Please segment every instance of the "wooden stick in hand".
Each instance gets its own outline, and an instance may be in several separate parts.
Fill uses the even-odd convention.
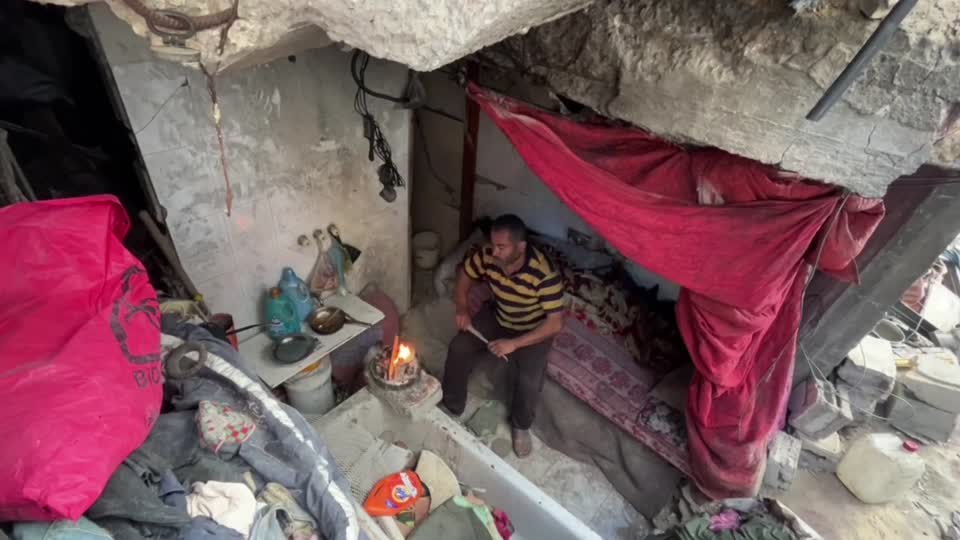
[[[474,327],[471,325],[466,328],[465,330],[477,337],[482,342],[486,345],[489,345],[490,341],[481,333]],[[500,355],[499,357],[506,361],[508,358],[504,355]]]

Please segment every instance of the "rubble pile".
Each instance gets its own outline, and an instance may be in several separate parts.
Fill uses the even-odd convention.
[[[954,352],[946,348],[929,346],[933,343],[912,331],[909,341],[892,342],[877,335],[867,335],[850,352],[838,368],[826,377],[811,377],[795,386],[788,405],[787,432],[781,432],[769,443],[767,467],[763,488],[766,493],[782,493],[789,489],[798,468],[817,471],[835,472],[850,447],[850,439],[871,431],[898,431],[909,444],[947,442],[955,431],[960,410],[960,362]]]

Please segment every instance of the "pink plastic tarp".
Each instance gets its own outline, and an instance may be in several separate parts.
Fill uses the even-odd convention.
[[[163,378],[160,362],[160,315],[156,294],[141,263],[121,243],[131,224],[121,204],[110,195],[17,204],[0,209],[0,242],[6,254],[0,261],[0,442],[0,521],[28,521],[77,520],[93,504],[120,463],[146,439],[160,411]]]

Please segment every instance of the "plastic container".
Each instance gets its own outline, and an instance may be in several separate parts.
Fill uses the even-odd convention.
[[[330,356],[325,356],[317,362],[306,368],[283,384],[290,405],[305,415],[322,415],[334,408],[335,402],[334,391],[331,378],[332,370]]]
[[[439,245],[440,239],[438,233],[431,231],[425,231],[413,235],[412,243],[414,254],[414,260],[417,267],[424,270],[431,270],[436,266],[439,260]]]
[[[883,319],[872,329],[871,334],[875,336],[888,341],[894,344],[902,343],[906,337],[903,331],[894,323],[888,320]]]
[[[280,288],[275,287],[269,290],[266,306],[266,319],[268,323],[267,331],[271,338],[276,340],[299,332],[301,328],[301,320],[292,301],[282,292]]]
[[[898,499],[915,485],[925,471],[925,463],[917,452],[919,446],[913,441],[904,441],[899,437],[890,433],[872,433],[857,439],[851,446],[837,468],[837,476],[846,487],[861,501],[872,504],[890,502]]]
[[[314,303],[306,283],[296,275],[293,269],[289,267],[283,268],[281,277],[278,286],[283,292],[286,297],[290,299],[295,308],[300,321],[305,320],[314,308]]]

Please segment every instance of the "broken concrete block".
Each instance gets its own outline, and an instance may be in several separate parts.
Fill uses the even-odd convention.
[[[914,398],[911,393],[899,383],[888,403],[888,421],[892,426],[908,435],[918,438],[942,442],[948,441],[955,429],[956,425],[957,414],[936,408]]]
[[[837,468],[837,463],[831,461],[821,457],[811,452],[803,450],[800,457],[798,468],[802,470],[816,472],[835,473]]]
[[[960,413],[960,366],[956,357],[952,352],[945,349],[926,349],[918,355],[915,361],[915,368],[904,372],[900,375],[899,380],[916,398],[939,409],[953,413]]]
[[[851,386],[839,378],[835,386],[839,392],[843,392],[847,396],[852,415],[855,422],[861,422],[865,421],[875,414],[876,408],[880,400],[876,398],[874,391],[867,391]],[[883,397],[884,400],[889,397],[889,393]]]
[[[768,458],[763,480],[763,492],[783,493],[788,491],[794,480],[799,463],[802,446],[800,440],[780,430],[768,445]]]
[[[834,433],[824,438],[817,440],[809,439],[802,436],[798,437],[801,442],[802,450],[799,463],[800,468],[819,472],[835,472],[837,465],[844,455],[844,445],[838,433]]]
[[[833,433],[852,422],[853,418],[848,396],[844,394],[842,400],[838,400],[836,390],[829,381],[821,381],[815,378],[810,378],[799,385],[792,394],[789,406],[790,414],[789,422],[791,426],[803,435],[812,439],[821,439]]]
[[[419,379],[409,387],[398,389],[385,388],[381,385],[374,382],[367,386],[371,393],[377,397],[399,414],[415,418],[419,417],[438,405],[442,398],[442,392],[440,382],[434,377],[422,371]]]
[[[834,433],[822,439],[815,440],[802,437],[799,438],[803,450],[810,452],[818,456],[836,463],[843,457],[844,448],[843,443],[838,433]]]
[[[838,376],[850,385],[856,388],[862,393],[878,401],[886,399],[892,390],[896,379],[896,358],[890,342],[886,340],[872,336],[865,336],[858,345],[851,350],[846,359],[837,370]]]

